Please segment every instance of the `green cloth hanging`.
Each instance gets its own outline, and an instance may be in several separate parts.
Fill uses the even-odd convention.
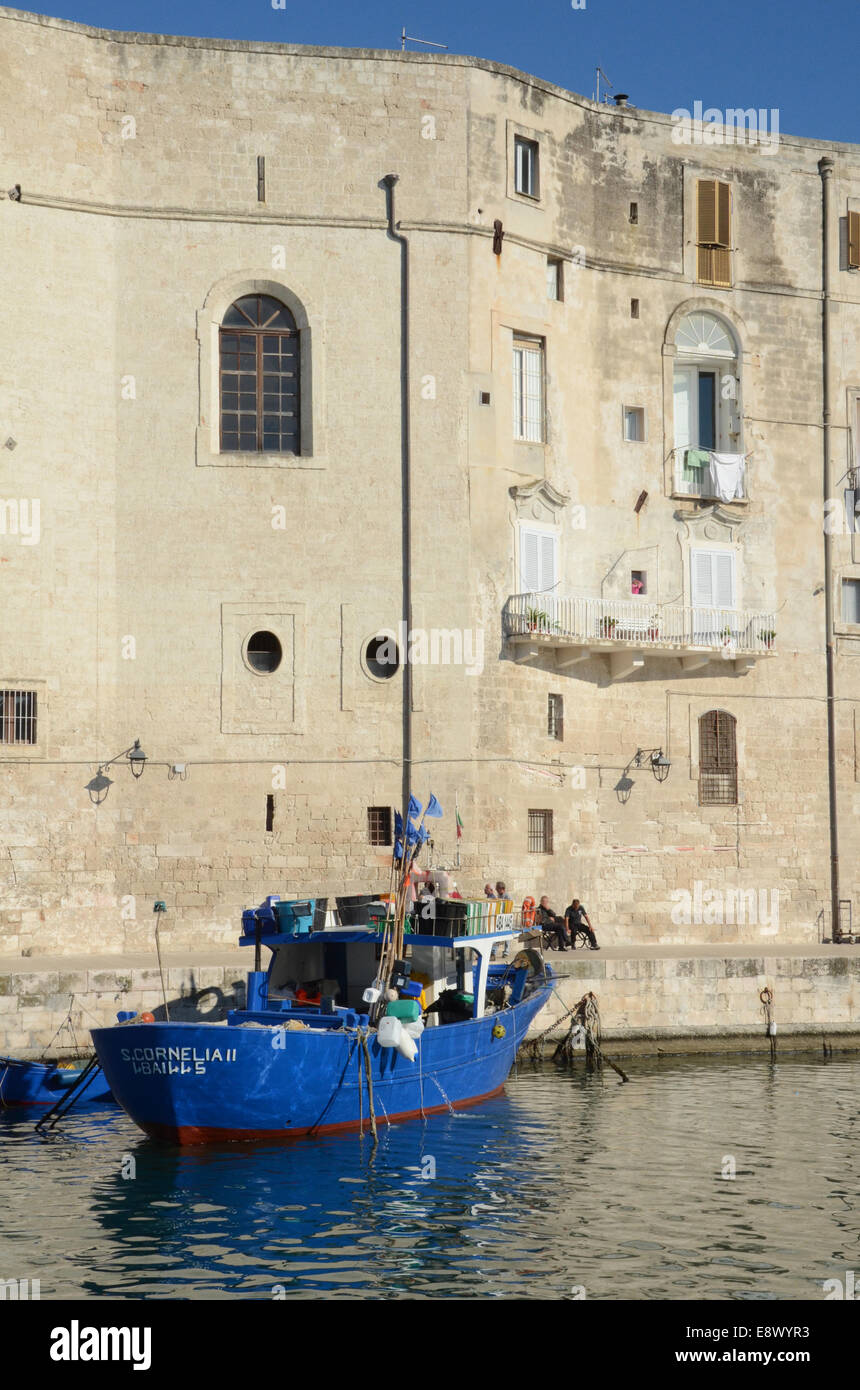
[[[706,476],[702,471],[710,466],[710,451],[698,448],[689,448],[685,451],[682,468],[682,480],[695,488],[697,492],[701,489]]]

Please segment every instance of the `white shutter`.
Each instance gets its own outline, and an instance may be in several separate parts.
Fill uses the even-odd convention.
[[[693,373],[688,370],[676,370],[674,376],[674,440],[675,448],[685,448],[693,445],[693,400],[692,383]]]
[[[710,608],[735,608],[735,555],[729,551],[715,551],[692,549],[691,554],[691,601],[693,607]]]
[[[556,583],[557,575],[557,537],[548,533],[542,533],[540,537],[540,551],[541,563],[540,567],[541,591],[553,591]]]
[[[557,557],[558,547],[558,539],[553,533],[520,527],[520,593],[541,593],[554,590],[557,581],[558,569]]]
[[[713,553],[712,562],[714,601],[716,607],[733,609],[735,605],[735,583],[734,556],[731,552],[721,551]]]
[[[711,552],[699,550],[691,550],[691,602],[694,607],[708,607],[713,606],[713,592],[711,558]]]
[[[524,593],[534,593],[540,591],[540,533],[522,528],[520,534],[520,591]]]

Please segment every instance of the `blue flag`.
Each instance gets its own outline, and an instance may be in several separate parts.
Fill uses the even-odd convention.
[[[414,794],[410,794],[410,798],[408,810],[408,817],[413,818],[421,817],[422,809],[421,805],[414,796]]]
[[[406,842],[408,846],[417,843],[423,842],[419,837],[419,831],[410,818],[407,823]]]
[[[398,838],[402,837],[403,829],[402,817],[401,817],[400,813],[395,810],[394,816],[395,830],[395,836]]]
[[[443,811],[435,796],[431,793],[425,812],[425,818],[441,818],[443,815]]]
[[[394,858],[399,861],[403,856],[403,849],[401,840],[397,837],[394,844]]]

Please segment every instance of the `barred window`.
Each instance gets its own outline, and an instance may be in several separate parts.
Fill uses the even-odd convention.
[[[392,842],[392,816],[390,807],[368,807],[368,834],[370,844],[374,846],[390,846]]]
[[[256,294],[239,298],[226,312],[220,332],[221,451],[300,453],[300,349],[299,334],[294,317],[287,307],[271,296]]]
[[[721,710],[712,710],[701,716],[699,720],[699,804],[737,804],[737,772],[736,719],[730,714]]]
[[[35,744],[37,740],[37,695],[35,691],[22,691],[0,690],[0,744]]]
[[[538,810],[528,809],[528,852],[533,853],[553,853],[553,810]]]
[[[563,697],[558,694],[549,694],[547,712],[547,732],[549,737],[559,741],[563,741]]]

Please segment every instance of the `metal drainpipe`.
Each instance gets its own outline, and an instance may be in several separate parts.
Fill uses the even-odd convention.
[[[407,239],[395,230],[394,187],[400,176],[390,173],[381,180],[386,190],[386,204],[388,223],[387,236],[400,244],[400,338],[401,436],[402,592],[403,624],[400,632],[405,634],[406,648],[401,655],[403,666],[402,703],[402,797],[404,836],[407,820],[412,781],[412,669],[407,657],[412,615],[411,575],[411,504],[409,366],[409,247]]]
[[[826,688],[827,710],[829,818],[831,879],[831,939],[835,941],[839,925],[839,896],[838,812],[836,766],[835,691],[832,586],[832,539],[828,526],[824,524],[825,612],[826,640]],[[823,284],[822,321],[823,462],[824,518],[828,517],[827,503],[830,496],[831,386],[830,358],[831,302],[830,277],[830,247],[832,212],[832,178],[834,163],[833,157],[825,156],[819,162],[819,170],[822,181],[822,280]]]

